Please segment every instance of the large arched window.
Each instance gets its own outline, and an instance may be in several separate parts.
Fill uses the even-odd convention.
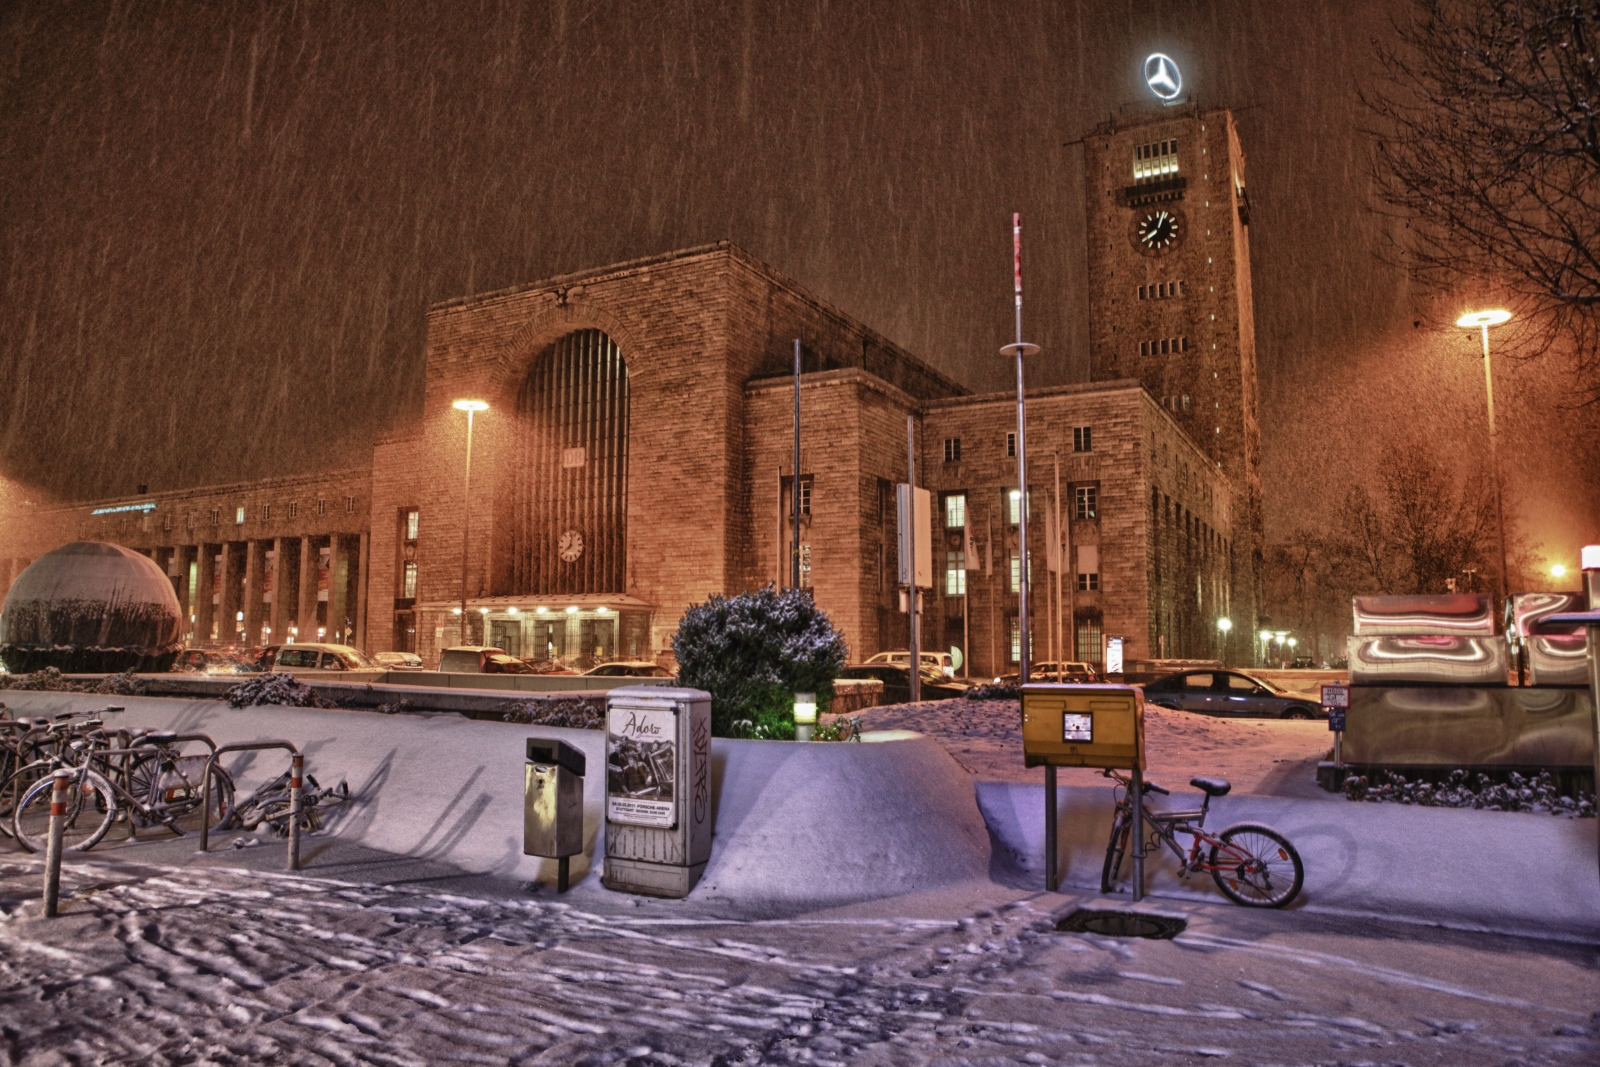
[[[629,393],[627,369],[617,346],[603,331],[579,330],[559,338],[534,360],[518,398],[518,435],[513,462],[511,592],[515,594],[618,593],[625,592]]]

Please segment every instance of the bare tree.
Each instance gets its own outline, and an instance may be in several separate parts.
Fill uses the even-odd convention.
[[[1397,43],[1377,45],[1385,80],[1362,94],[1376,137],[1375,176],[1381,202],[1407,225],[1396,239],[1400,258],[1415,279],[1437,292],[1455,292],[1475,282],[1505,296],[1518,313],[1519,331],[1508,336],[1508,353],[1540,354],[1553,347],[1575,352],[1577,371],[1591,401],[1600,400],[1600,124],[1600,0],[1413,0],[1413,18],[1396,22]]]

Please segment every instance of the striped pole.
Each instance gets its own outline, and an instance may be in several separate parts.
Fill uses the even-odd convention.
[[[301,817],[303,798],[304,755],[297,752],[292,756],[292,765],[290,787],[290,818],[288,830],[288,852],[287,869],[291,871],[300,869],[300,849]]]
[[[71,772],[65,769],[57,769],[53,775],[50,816],[45,865],[44,902],[44,917],[55,917],[58,912],[61,857],[70,785]]]

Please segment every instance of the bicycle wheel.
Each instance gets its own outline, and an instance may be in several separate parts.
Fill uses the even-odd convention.
[[[1126,809],[1119,806],[1114,820],[1103,867],[1101,891],[1105,893],[1114,892],[1120,870],[1121,863],[1127,851],[1131,833],[1131,817]]]
[[[165,760],[151,775],[148,787],[150,798],[146,803],[158,820],[176,830],[198,830],[201,820],[206,758],[197,756]],[[234,796],[233,781],[222,768],[218,767],[212,771],[210,820],[213,827],[219,823],[222,815],[232,808]]]
[[[69,789],[63,845],[67,851],[85,851],[99,842],[110,828],[118,810],[110,784],[97,772],[87,771],[80,775],[75,773]],[[13,815],[13,830],[18,843],[28,852],[42,852],[46,848],[50,823],[51,796],[54,788],[53,777],[47,777],[34,783],[24,795]]]
[[[54,767],[47,761],[40,760],[24,765],[13,772],[0,783],[0,833],[8,837],[14,836],[12,828],[13,817],[17,806],[23,796],[40,778],[49,776]]]
[[[1244,906],[1279,908],[1286,906],[1297,896],[1303,886],[1304,870],[1300,856],[1289,841],[1275,830],[1259,824],[1239,824],[1226,829],[1220,834],[1221,846],[1213,846],[1209,856],[1213,876],[1222,893],[1236,903]]]

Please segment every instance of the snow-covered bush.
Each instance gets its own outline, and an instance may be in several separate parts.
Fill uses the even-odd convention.
[[[1392,771],[1379,771],[1370,779],[1362,774],[1346,777],[1344,790],[1348,800],[1501,811],[1524,811],[1576,817],[1593,817],[1596,811],[1594,794],[1562,789],[1551,771],[1542,771],[1530,778],[1513,771],[1500,780],[1481,772],[1473,776],[1463,769],[1455,769],[1437,781],[1413,780]]]
[[[228,703],[235,708],[270,705],[331,709],[337,705],[322,698],[309,686],[296,680],[290,673],[267,673],[230,688],[227,694]]]
[[[552,700],[517,700],[502,702],[497,708],[506,722],[580,729],[604,729],[602,713],[590,702],[577,698]]]
[[[820,713],[832,704],[832,683],[847,659],[844,639],[806,591],[791,589],[778,591],[771,587],[730,597],[715,595],[687,610],[673,639],[681,685],[707,691],[712,697],[713,735],[793,740],[794,734],[793,705],[795,692],[815,692]]]
[[[1020,700],[1020,689],[1019,685],[1000,682],[992,682],[971,687],[963,694],[966,699],[973,700]]]

